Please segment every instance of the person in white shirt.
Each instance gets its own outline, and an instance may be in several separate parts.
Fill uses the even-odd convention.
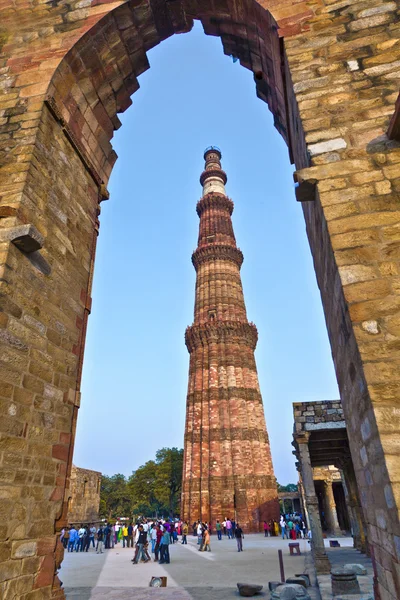
[[[78,532],[78,542],[76,546],[76,551],[83,551],[83,537],[85,533],[85,529],[82,524],[81,527]]]
[[[200,545],[201,547],[202,541],[203,528],[202,525],[200,521],[198,521],[197,530],[197,534],[198,538],[197,545]]]

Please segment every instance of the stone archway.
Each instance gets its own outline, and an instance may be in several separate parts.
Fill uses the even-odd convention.
[[[207,34],[221,36],[225,52],[237,56],[242,64],[253,71],[258,95],[267,102],[297,168],[297,197],[302,203],[348,428],[353,461],[371,543],[377,564],[381,597],[394,599],[400,595],[400,481],[398,469],[399,427],[399,290],[400,254],[399,229],[400,153],[398,143],[385,136],[400,86],[397,65],[399,37],[395,3],[373,0],[369,3],[295,2],[265,3],[278,22],[254,0],[219,0],[212,4],[190,0],[130,1],[81,0],[77,2],[54,2],[4,10],[0,34],[2,86],[0,128],[2,153],[0,231],[2,277],[0,281],[2,362],[0,368],[2,408],[1,435],[2,484],[1,569],[5,576],[0,588],[4,598],[18,598],[40,589],[43,597],[63,597],[53,573],[58,560],[54,522],[59,527],[65,517],[87,321],[91,304],[91,285],[98,228],[99,202],[107,197],[107,182],[116,158],[109,140],[119,125],[118,114],[128,107],[140,73],[148,67],[146,51],[174,33],[189,32],[193,19],[200,19]]]

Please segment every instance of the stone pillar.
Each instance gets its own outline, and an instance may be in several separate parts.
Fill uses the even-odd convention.
[[[355,530],[356,536],[354,542],[355,547],[360,550],[360,551],[369,555],[368,545],[366,537],[366,527],[359,499],[358,490],[353,466],[350,456],[343,463],[343,469],[344,479],[349,495],[349,502],[354,519],[357,523],[356,532]]]
[[[300,501],[302,510],[303,518],[304,518],[307,525],[308,527],[309,525],[309,518],[307,506],[305,498],[304,487],[304,486],[301,475],[300,473],[298,487],[299,487],[300,497]]]
[[[341,535],[341,532],[338,520],[336,507],[336,503],[334,497],[332,482],[331,480],[324,480],[325,500],[325,506],[327,522],[329,529],[330,533],[335,536]]]
[[[342,483],[345,496],[345,499],[349,516],[351,528],[351,532],[353,537],[353,547],[361,551],[361,542],[360,529],[358,521],[354,513],[348,489],[346,484],[345,477],[343,471],[341,471],[342,475]]]
[[[326,574],[330,573],[330,563],[327,555],[325,549],[323,536],[319,512],[318,500],[316,496],[313,478],[313,473],[308,445],[309,437],[309,432],[304,432],[293,435],[298,445],[300,465],[309,520],[309,524],[312,534],[311,546],[316,570],[317,574]]]

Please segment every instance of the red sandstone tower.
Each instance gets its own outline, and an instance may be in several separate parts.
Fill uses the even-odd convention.
[[[185,340],[190,356],[189,381],[187,398],[181,514],[190,524],[199,519],[211,522],[214,529],[217,518],[222,521],[224,517],[236,518],[245,531],[259,531],[263,520],[277,519],[279,515],[276,485],[254,355],[258,335],[255,325],[248,322],[240,274],[243,257],[242,252],[237,248],[231,220],[234,204],[225,194],[226,175],[220,165],[221,153],[215,146],[204,151],[205,168],[199,180],[203,188],[203,196],[197,204],[197,212],[200,218],[198,246],[191,258],[197,274],[194,319],[194,324],[186,329]]]

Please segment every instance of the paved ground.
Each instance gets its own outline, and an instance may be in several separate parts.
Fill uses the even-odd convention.
[[[230,600],[238,597],[236,582],[250,582],[264,585],[264,589],[259,598],[269,598],[268,581],[280,580],[278,549],[283,551],[285,575],[289,577],[307,571],[315,584],[309,545],[306,540],[300,540],[301,556],[289,556],[288,541],[277,538],[265,538],[260,534],[244,536],[244,553],[237,553],[236,542],[225,538],[219,542],[213,535],[211,541],[212,553],[198,552],[195,538],[188,536],[188,545],[175,544],[170,547],[171,561],[170,565],[160,565],[154,562],[132,566],[133,549],[122,548],[120,544],[98,556],[92,548],[88,553],[66,553],[59,576],[63,582],[68,600],[152,600],[156,598],[163,600]],[[352,548],[352,538],[340,538],[341,549],[329,549],[329,540],[324,541],[333,567],[349,563],[361,563],[368,569],[368,576],[358,576],[364,599],[372,599],[372,566],[370,560]],[[330,576],[317,577],[320,590],[316,587],[307,589],[313,600],[332,600]],[[148,588],[151,576],[167,576],[168,581],[166,589]]]
[[[63,582],[68,600],[126,600],[145,600],[155,598],[182,600],[227,600],[238,597],[236,582],[250,582],[263,584],[265,593],[258,597],[269,598],[268,582],[272,580],[280,580],[278,557],[278,550],[283,549],[285,572],[286,577],[303,572],[305,565],[305,554],[309,552],[308,542],[300,540],[301,556],[289,556],[288,541],[277,538],[265,538],[261,533],[245,536],[243,553],[238,554],[235,541],[226,539],[219,541],[213,535],[211,541],[212,553],[198,552],[195,538],[188,536],[188,545],[184,546],[178,543],[170,547],[171,561],[170,565],[160,565],[154,562],[144,564],[132,565],[133,549],[124,549],[119,545],[113,550],[105,551],[103,555],[97,555],[92,549],[87,553],[66,553],[59,576]],[[167,589],[148,588],[151,577],[163,575],[168,577]]]

